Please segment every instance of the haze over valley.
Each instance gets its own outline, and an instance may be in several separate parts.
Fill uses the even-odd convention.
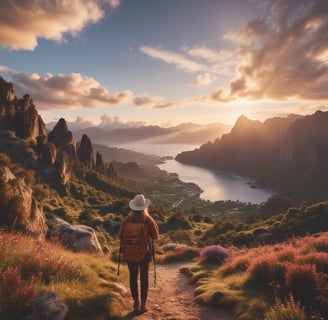
[[[104,127],[91,127],[72,131],[76,141],[79,141],[84,134],[88,135],[94,143],[101,144],[108,146],[115,146],[134,143],[139,144],[183,144],[200,145],[221,137],[221,135],[230,131],[231,127],[232,126],[218,123],[205,125],[201,125],[192,123],[187,123],[172,127],[148,126],[144,126],[124,128],[116,128],[112,129],[110,126]],[[48,124],[47,127],[50,128],[52,124]]]

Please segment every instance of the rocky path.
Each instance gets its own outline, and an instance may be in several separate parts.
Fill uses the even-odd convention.
[[[150,282],[149,295],[147,307],[148,311],[145,314],[137,315],[131,312],[126,315],[123,319],[148,320],[159,320],[163,319],[168,320],[234,320],[233,314],[228,311],[199,306],[194,300],[193,293],[194,286],[190,282],[189,278],[185,275],[180,273],[178,269],[188,265],[178,264],[169,264],[167,265],[161,265],[157,266],[157,282],[154,286],[153,279],[153,269],[150,273]],[[132,310],[133,302],[131,297],[126,306]]]

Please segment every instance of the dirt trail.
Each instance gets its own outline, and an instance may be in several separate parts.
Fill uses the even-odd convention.
[[[146,313],[139,315],[132,313],[127,314],[123,319],[127,320],[131,319],[140,320],[160,320],[164,319],[169,320],[234,320],[233,314],[229,311],[200,306],[195,302],[193,294],[194,286],[190,283],[190,279],[185,275],[180,273],[179,269],[188,265],[180,264],[171,264],[167,265],[160,265],[156,267],[157,275],[157,280],[156,285],[154,285],[153,278],[153,270],[150,271],[150,285],[147,306],[148,311]],[[126,306],[132,310],[133,301],[131,297]]]

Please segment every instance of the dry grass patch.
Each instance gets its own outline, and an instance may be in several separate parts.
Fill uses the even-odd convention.
[[[67,319],[107,319],[109,315],[121,315],[122,311],[116,283],[117,279],[117,265],[106,255],[95,255],[84,253],[73,253],[55,244],[30,238],[19,234],[9,234],[0,232],[0,276],[1,280],[0,291],[0,317],[6,317],[14,312],[17,317],[23,316],[30,307],[34,296],[44,292],[55,291],[59,297],[68,307]]]

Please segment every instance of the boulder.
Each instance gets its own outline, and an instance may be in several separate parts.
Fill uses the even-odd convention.
[[[70,167],[68,163],[67,159],[64,153],[60,153],[57,157],[55,165],[56,171],[56,175],[57,175],[56,179],[57,185],[59,185],[63,187],[66,187],[68,184],[70,177]]]
[[[71,250],[75,252],[86,252],[103,253],[102,249],[97,237],[94,229],[88,226],[84,225],[72,225],[62,219],[54,218],[50,220],[49,219],[48,224],[50,232],[50,237],[54,237],[58,238],[62,245]]]
[[[0,167],[0,181],[2,182],[0,187],[2,196],[1,197],[2,209],[0,218],[2,222],[12,229],[23,231],[26,233],[39,237],[44,237],[47,231],[47,227],[42,207],[33,196],[33,191],[25,182],[24,178],[16,178],[15,176],[8,167]]]
[[[33,312],[31,315],[24,317],[24,320],[63,320],[65,317],[68,310],[67,306],[60,301],[56,293],[52,292],[47,292],[40,295],[34,299],[32,303],[33,307]]]

